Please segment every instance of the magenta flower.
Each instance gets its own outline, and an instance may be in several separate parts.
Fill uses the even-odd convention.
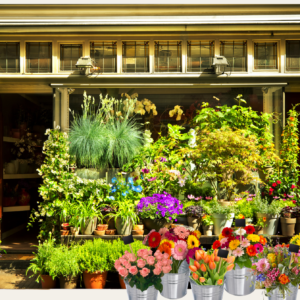
[[[188,252],[186,256],[186,260],[189,265],[190,261],[190,257],[191,258],[195,260],[195,254],[196,250],[200,250],[202,248],[196,247],[195,248],[189,249]]]
[[[196,198],[192,195],[188,195],[188,197],[187,195],[188,199],[191,199],[189,200]]]
[[[144,174],[148,174],[150,172],[149,169],[145,168],[141,170]]]
[[[252,199],[254,198],[248,198],[245,200],[250,201],[254,200]]]
[[[146,179],[150,182],[151,182],[157,179],[157,177],[151,177],[150,179]]]
[[[193,200],[196,200],[197,201],[202,199],[201,195],[200,197],[197,197]]]
[[[184,241],[180,240],[176,242],[175,247],[171,249],[173,257],[176,260],[183,260],[185,259],[188,252],[187,243]]]
[[[263,251],[263,246],[259,243],[258,243],[254,245],[254,249],[255,248],[258,253],[259,251],[259,253]]]
[[[166,158],[162,157],[160,158],[160,162],[166,162],[168,160]]]
[[[211,200],[213,198],[211,197],[205,197],[206,200]]]
[[[260,259],[257,263],[254,264],[257,266],[257,270],[260,272],[266,272],[270,267],[270,265],[267,259],[266,258],[262,258],[264,259]]]

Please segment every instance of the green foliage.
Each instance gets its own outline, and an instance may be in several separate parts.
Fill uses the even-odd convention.
[[[189,197],[188,196],[188,195],[192,195],[197,198],[200,197],[198,198],[206,199],[206,197],[212,197],[212,198],[216,195],[215,190],[211,187],[209,186],[203,187],[203,184],[199,183],[196,183],[192,181],[187,181],[185,185],[185,198]]]
[[[295,204],[291,201],[287,201],[279,200],[273,201],[270,205],[265,199],[261,199],[255,198],[251,203],[251,204],[253,208],[253,212],[258,213],[268,214],[275,215],[279,215],[283,207],[287,206],[294,207],[295,207]]]
[[[236,213],[236,207],[234,206],[221,206],[217,200],[212,200],[212,201],[205,203],[201,203],[201,205],[206,212],[210,215],[215,214],[222,214],[226,215],[227,219],[230,219],[231,215],[229,214],[234,213]]]
[[[237,214],[241,214],[246,218],[253,218],[254,214],[253,209],[253,205],[251,205],[251,201],[246,201],[248,200],[244,199],[237,202]]]

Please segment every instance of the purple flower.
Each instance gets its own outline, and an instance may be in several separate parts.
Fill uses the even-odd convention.
[[[150,182],[151,182],[157,179],[157,177],[151,177],[150,179],[146,179]]]
[[[144,174],[148,174],[150,172],[149,169],[145,168],[141,170]]]
[[[168,160],[166,158],[162,157],[160,158],[160,162],[166,162]]]

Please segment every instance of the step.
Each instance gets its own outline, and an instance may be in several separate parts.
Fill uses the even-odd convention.
[[[34,257],[34,255],[32,254],[2,254],[0,258],[0,270],[11,269],[17,269],[22,270],[27,269],[30,264],[30,259],[31,261]]]

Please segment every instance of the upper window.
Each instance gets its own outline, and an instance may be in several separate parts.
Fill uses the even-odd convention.
[[[181,72],[182,68],[182,62],[181,64],[182,56],[182,45],[181,41],[155,41],[155,72]]]
[[[234,72],[247,72],[247,41],[220,41],[220,54],[221,56],[225,56],[228,61],[230,65],[230,70]]]
[[[278,68],[277,53],[277,42],[255,42],[254,45],[254,69],[259,70],[279,69]]]
[[[214,55],[214,41],[188,41],[187,44],[187,71],[190,72],[202,72],[206,70],[207,69],[211,69],[212,62]]]
[[[289,71],[300,71],[300,40],[289,40],[291,41],[286,41],[286,70]]]
[[[16,42],[1,42],[0,45],[0,73],[20,73],[20,43]]]
[[[52,71],[52,43],[50,42],[29,42],[27,43],[26,44],[26,73],[51,73]]]
[[[122,45],[122,58],[123,62],[122,67],[122,71],[126,73],[129,72],[137,73],[138,72],[149,72],[149,43],[147,40],[146,42],[142,41],[141,42],[137,41],[137,42],[133,41],[129,41],[127,42],[123,42]]]
[[[78,60],[82,55],[82,45],[80,44],[61,44],[60,47],[60,70],[63,71],[73,71],[77,69],[76,64]]]
[[[117,71],[117,42],[115,41],[107,41],[103,42],[91,42],[90,45],[90,55],[93,60],[94,58],[95,64],[96,62],[96,67],[100,68],[100,72],[103,73],[116,73]]]

